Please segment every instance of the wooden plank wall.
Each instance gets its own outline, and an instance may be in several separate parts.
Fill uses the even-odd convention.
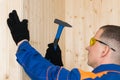
[[[52,43],[55,37],[55,35],[57,31],[58,25],[54,23],[54,19],[57,18],[63,20],[64,20],[65,16],[65,8],[64,4],[65,4],[64,0],[24,0],[24,17],[28,19],[29,19],[29,27],[31,40],[30,41],[31,44],[44,56],[46,52],[47,46],[50,43]],[[64,44],[61,44],[63,41],[63,43],[65,42],[63,37],[65,36],[63,35],[61,35],[60,43],[60,47],[61,45],[63,51],[64,48]],[[26,75],[23,73],[25,77],[24,76],[24,80],[28,80]],[[64,32],[63,33],[64,35]]]
[[[0,0],[0,80],[22,80],[22,76],[19,74],[22,74],[21,70],[17,62],[16,61],[15,53],[17,48],[11,37],[10,32],[6,23],[7,17],[8,19],[8,14],[11,10],[15,9],[17,10],[20,17],[21,19],[22,17],[22,13],[20,13],[24,11],[22,11],[23,9],[23,1],[21,0]]]
[[[98,28],[103,25],[109,24],[120,25],[120,15],[119,17],[120,11],[120,0],[64,0],[66,1],[65,8],[65,17],[66,21],[70,22],[73,26],[73,28],[69,30],[70,29],[66,29],[65,34],[65,56],[65,66],[70,69],[72,69],[74,67],[79,67],[85,70],[91,70],[91,69],[87,64],[87,50],[86,52],[85,47],[89,45],[89,40],[95,33]]]
[[[17,48],[14,42],[13,41],[8,28],[7,27],[6,20],[8,16],[8,14],[11,10],[15,9],[17,10],[20,17],[20,19],[25,18],[29,19],[29,24],[30,36],[31,38],[30,43],[44,56],[47,48],[47,44],[53,42],[57,28],[58,25],[53,23],[55,18],[60,18],[58,19],[64,20],[70,23],[73,27],[71,28],[65,28],[61,36],[60,43],[59,43],[62,50],[62,54],[63,58],[64,66],[65,67],[70,70],[75,67],[79,67],[84,70],[92,70],[87,64],[87,52],[84,48],[89,45],[89,40],[95,33],[98,28],[103,25],[109,24],[113,24],[120,25],[120,19],[119,15],[120,13],[120,9],[119,4],[120,6],[120,0],[0,0],[0,51],[0,70],[1,68],[0,75],[0,80],[30,80],[24,72],[16,61],[15,53]]]

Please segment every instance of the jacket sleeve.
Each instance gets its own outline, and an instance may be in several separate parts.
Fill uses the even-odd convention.
[[[16,55],[18,63],[22,66],[25,71],[32,80],[80,80],[80,78],[79,71],[76,69],[71,70],[73,71],[68,71],[68,70],[62,67],[58,66],[56,66],[51,63],[41,56],[41,54],[32,47],[29,43],[30,42],[24,41],[18,48]]]

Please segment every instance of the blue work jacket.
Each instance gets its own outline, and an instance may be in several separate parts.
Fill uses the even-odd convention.
[[[105,64],[101,65],[96,68],[91,72],[86,72],[81,70],[77,68],[75,68],[70,71],[62,67],[53,65],[53,64],[48,61],[43,57],[42,57],[40,53],[29,44],[29,42],[25,41],[23,42],[22,42],[18,48],[16,55],[18,63],[22,66],[25,71],[29,76],[32,80],[120,80],[120,65],[114,64]]]

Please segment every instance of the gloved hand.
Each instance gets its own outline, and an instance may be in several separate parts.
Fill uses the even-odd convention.
[[[11,32],[11,34],[13,38],[13,39],[15,42],[17,46],[17,43],[24,39],[27,39],[29,42],[29,37],[28,24],[28,20],[24,19],[23,21],[20,21],[16,11],[14,10],[10,13],[9,14],[9,18],[7,19],[7,23],[9,28]]]
[[[57,50],[54,50],[54,46],[53,43],[49,43],[51,44],[48,44],[48,50],[47,48],[45,58],[55,65],[62,66],[63,66],[62,60],[61,57],[62,59],[61,55],[61,51],[59,47],[59,44],[56,49]]]

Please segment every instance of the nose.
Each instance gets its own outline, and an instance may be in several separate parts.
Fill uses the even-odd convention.
[[[89,50],[89,47],[91,46],[88,46],[84,49]]]

